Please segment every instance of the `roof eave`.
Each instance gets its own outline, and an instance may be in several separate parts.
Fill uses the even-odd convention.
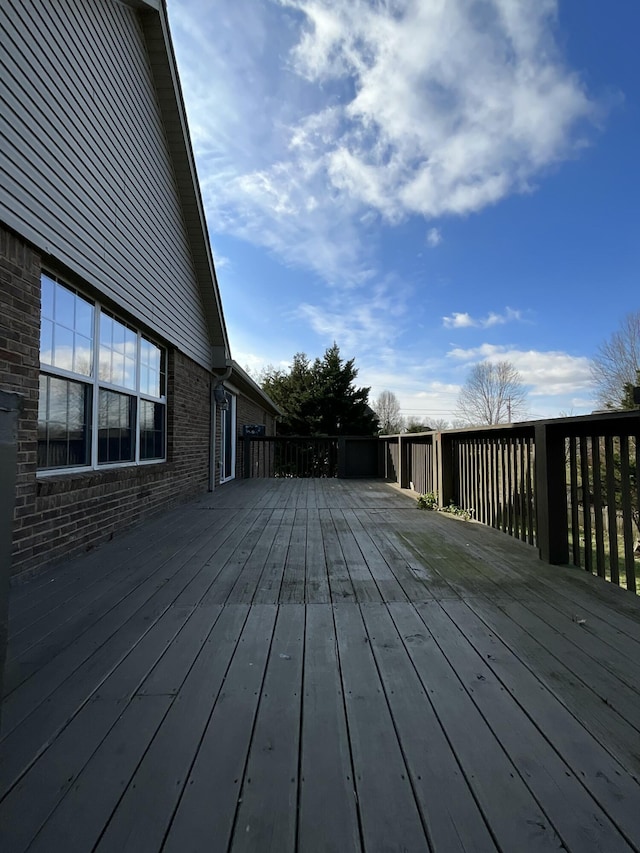
[[[236,361],[232,359],[231,366],[232,370],[229,379],[230,382],[247,396],[263,407],[274,416],[281,416],[284,414],[268,395]]]

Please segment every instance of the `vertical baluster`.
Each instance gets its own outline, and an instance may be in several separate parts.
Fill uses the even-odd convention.
[[[616,495],[614,457],[614,438],[608,435],[605,439],[605,469],[607,504],[608,532],[609,565],[611,582],[620,585],[619,571]]]
[[[526,446],[527,468],[527,488],[526,492],[528,527],[528,540],[529,544],[533,545],[537,544],[537,538],[535,534],[536,527],[533,494],[534,461],[533,438],[528,438]]]
[[[591,515],[590,476],[589,472],[590,464],[588,439],[582,435],[579,442],[580,450],[580,462],[583,516],[584,548],[584,567],[586,571],[592,572],[592,538]]]
[[[605,577],[604,531],[603,524],[601,474],[600,439],[598,436],[593,436],[591,440],[593,467],[594,520],[596,545],[596,569],[598,576]]]
[[[569,461],[570,483],[571,517],[572,547],[572,552],[573,564],[577,566],[581,566],[580,543],[579,508],[578,503],[578,477],[577,454],[577,439],[573,437],[569,437]]]
[[[635,560],[634,556],[632,511],[630,473],[629,448],[629,439],[627,435],[621,435],[620,440],[621,502],[623,521],[626,585],[628,590],[636,592]]]
[[[501,524],[502,532],[506,533],[508,529],[509,519],[509,510],[507,504],[508,497],[507,474],[507,468],[506,439],[500,437],[500,505],[502,510],[501,515],[502,515]]]
[[[526,447],[527,439],[523,437],[520,441],[520,508],[521,528],[520,537],[522,541],[527,541],[526,508]]]

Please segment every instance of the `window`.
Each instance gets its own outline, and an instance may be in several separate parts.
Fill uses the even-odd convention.
[[[138,330],[51,276],[43,275],[40,354],[41,369],[38,417],[38,466],[41,470],[127,464],[163,460],[165,456],[166,432],[166,352]]]

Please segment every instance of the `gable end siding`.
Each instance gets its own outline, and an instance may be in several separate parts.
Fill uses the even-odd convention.
[[[55,4],[26,0],[4,0],[0,17],[4,45],[0,130],[5,138],[0,156],[3,175],[0,204],[4,221],[45,253],[52,256],[199,363],[209,368],[211,341],[174,173],[145,45],[145,38],[137,12],[111,0],[56,0]]]

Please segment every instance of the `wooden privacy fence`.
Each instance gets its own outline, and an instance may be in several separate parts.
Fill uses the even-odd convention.
[[[640,499],[639,494],[640,468],[639,446],[640,418],[639,412],[622,412],[471,429],[380,437],[383,445],[381,476],[420,493],[435,492],[441,506],[452,504],[471,511],[474,519],[538,547],[542,559],[555,564],[572,563],[635,592],[640,572]]]

